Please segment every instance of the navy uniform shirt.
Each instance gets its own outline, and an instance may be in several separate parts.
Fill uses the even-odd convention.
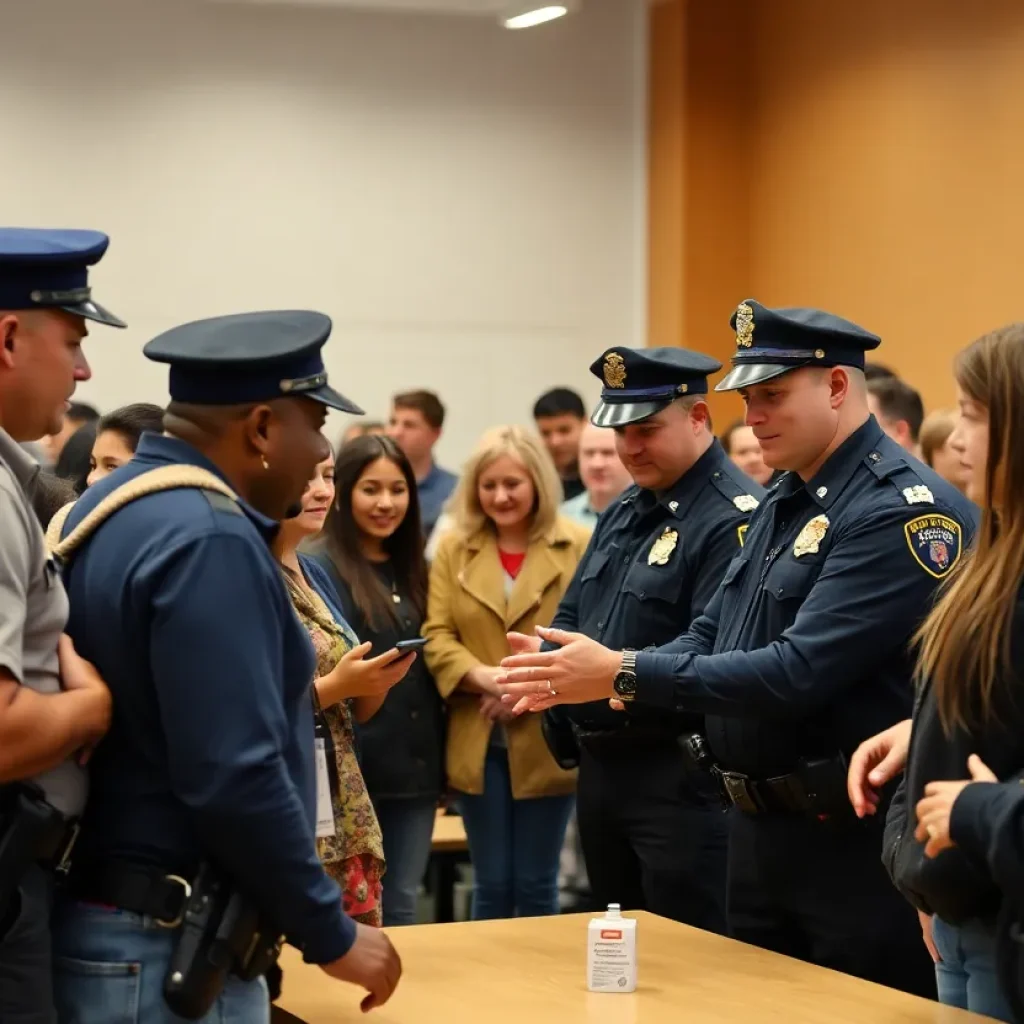
[[[751,519],[744,549],[727,570],[721,589],[688,633],[657,652],[637,656],[637,703],[705,714],[711,749],[721,767],[761,777],[795,770],[799,758],[851,753],[863,739],[910,715],[913,690],[910,639],[928,609],[940,580],[949,573],[973,538],[977,509],[959,492],[885,436],[872,416],[832,454],[813,480],[805,484],[794,472],[784,475]]]
[[[354,939],[355,925],[342,914],[340,892],[318,862],[314,840],[316,796],[312,697],[315,657],[309,637],[294,613],[279,568],[268,547],[278,527],[246,504],[198,490],[181,489],[143,497],[114,514],[82,548],[65,572],[72,607],[68,630],[79,653],[95,664],[113,693],[113,722],[92,763],[92,791],[75,854],[76,862],[116,859],[155,865],[190,879],[201,857],[215,861],[305,953],[307,961],[324,963],[346,954]],[[65,537],[111,490],[144,472],[166,464],[188,463],[224,475],[190,445],[174,438],[145,434],[134,460],[88,490],[76,504],[64,529]]]
[[[679,635],[700,614],[716,592],[728,565],[741,549],[751,510],[765,492],[733,464],[717,440],[676,484],[660,496],[634,485],[604,511],[552,625],[556,628],[583,633],[611,648],[642,648],[662,643]],[[629,718],[610,709],[606,700],[565,707],[562,711],[585,730],[620,728],[645,714],[639,707]],[[647,716],[664,723],[665,713],[658,711]]]

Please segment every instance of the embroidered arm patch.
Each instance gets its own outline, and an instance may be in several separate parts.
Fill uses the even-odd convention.
[[[929,514],[914,518],[904,526],[908,547],[915,560],[929,574],[938,579],[946,577],[959,561],[962,551],[962,532],[960,524],[945,515]]]

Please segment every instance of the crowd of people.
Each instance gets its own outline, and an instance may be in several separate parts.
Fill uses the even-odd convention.
[[[242,314],[181,325],[150,341],[143,354],[169,366],[169,401],[99,412],[66,401],[89,372],[80,347],[87,321],[124,326],[91,298],[86,275],[107,249],[105,235],[0,230],[0,730],[0,1019],[111,1024],[110,1006],[131,1000],[140,1020],[267,1020],[282,937],[334,977],[366,988],[365,1009],[389,999],[402,965],[383,928],[414,924],[438,809],[463,816],[473,870],[472,919],[543,915],[620,903],[1007,1021],[1023,1020],[1016,938],[1024,907],[1024,754],[1016,735],[1024,549],[1016,520],[1022,446],[1014,412],[1024,398],[1024,327],[1013,325],[975,340],[955,360],[956,409],[928,413],[913,386],[867,358],[881,340],[857,324],[818,310],[739,303],[732,366],[686,348],[606,348],[589,367],[602,389],[594,412],[568,387],[538,397],[532,426],[493,426],[455,474],[436,463],[446,407],[425,389],[395,393],[388,422],[358,419],[332,445],[322,436],[328,408],[361,417],[359,405],[329,386],[320,353],[332,325],[318,312]],[[711,388],[740,394],[747,414],[716,434],[706,397]],[[222,956],[194,959],[203,943],[223,943]]]

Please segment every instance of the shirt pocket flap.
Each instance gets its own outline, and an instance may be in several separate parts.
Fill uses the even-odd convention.
[[[810,563],[800,563],[793,559],[784,559],[777,562],[769,569],[763,584],[764,591],[780,601],[804,598],[813,586],[820,566]]]

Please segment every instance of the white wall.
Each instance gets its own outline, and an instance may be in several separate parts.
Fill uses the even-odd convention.
[[[598,385],[585,368],[607,345],[643,343],[643,4],[625,0],[589,0],[582,13],[533,31],[507,32],[489,18],[399,15],[305,7],[206,3],[201,0],[33,0],[2,5],[0,31],[7,45],[0,66],[0,221],[10,224],[96,227],[113,235],[111,250],[92,276],[97,297],[130,323],[125,333],[97,327],[87,345],[96,376],[77,393],[105,410],[132,400],[165,401],[165,370],[141,357],[140,348],[153,334],[189,319],[250,309],[309,306],[331,314],[336,329],[325,353],[332,381],[377,417],[386,413],[390,392],[415,385],[435,388],[450,408],[440,459],[457,465],[481,430],[497,422],[528,422],[533,398],[546,387],[568,383],[595,399]]]

